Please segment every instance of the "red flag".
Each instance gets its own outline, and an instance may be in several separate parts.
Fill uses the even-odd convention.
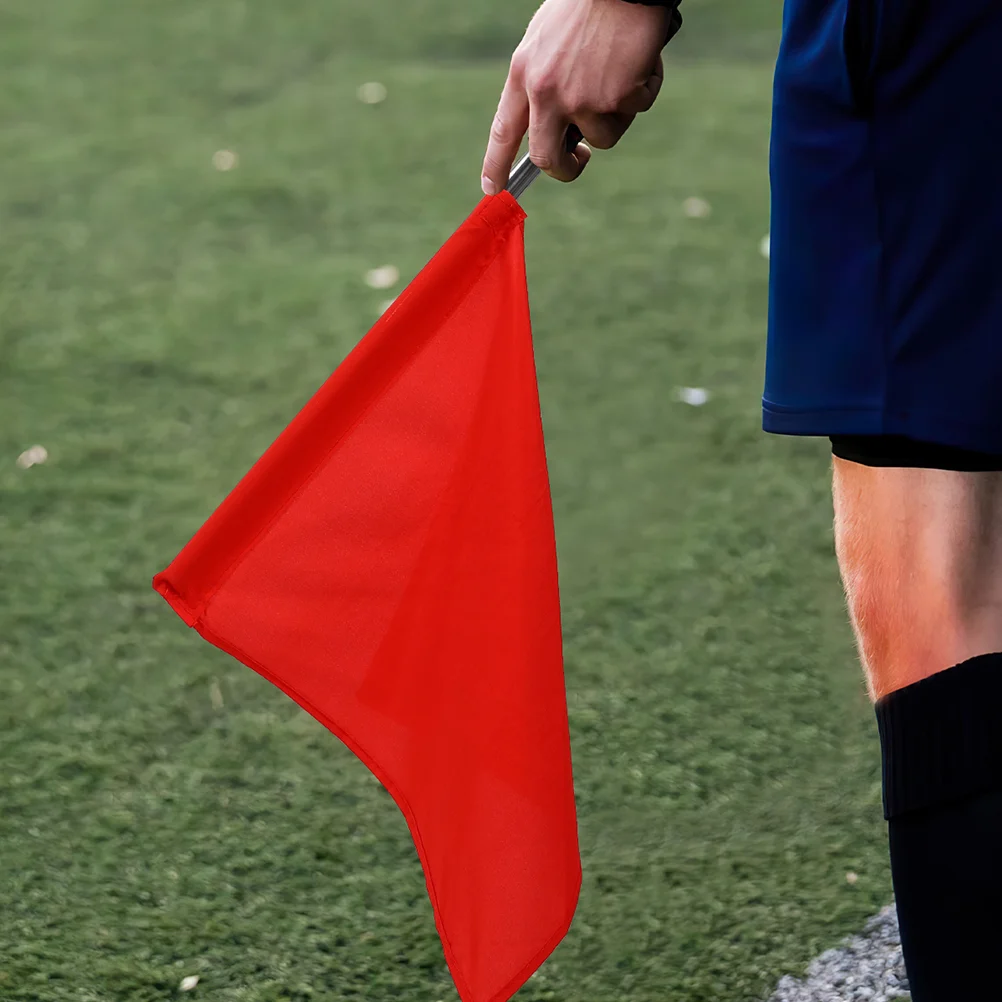
[[[502,1002],[512,997],[567,933],[579,896],[581,873],[563,666],[555,536],[532,342],[524,256],[524,211],[509,192],[484,199],[408,286],[166,569],[154,578],[154,586],[190,627],[279,687],[341,739],[381,781],[404,814],[420,858],[447,962],[463,1002]]]

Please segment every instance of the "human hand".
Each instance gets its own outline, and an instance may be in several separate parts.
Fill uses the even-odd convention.
[[[639,113],[649,110],[657,97],[663,78],[662,50],[670,17],[667,9],[611,0],[543,0],[512,57],[507,78],[493,122],[483,167],[483,191],[490,196],[504,189],[524,134],[528,131],[530,160],[545,173],[566,183],[579,177],[592,153],[584,143],[567,152],[563,141],[568,124],[574,122],[590,145],[602,149],[613,148]]]

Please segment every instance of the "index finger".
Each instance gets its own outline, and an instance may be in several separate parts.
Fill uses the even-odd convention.
[[[491,128],[489,141],[484,159],[482,175],[482,187],[486,195],[494,195],[506,188],[513,163],[529,124],[529,102],[524,83],[513,66],[509,72]]]

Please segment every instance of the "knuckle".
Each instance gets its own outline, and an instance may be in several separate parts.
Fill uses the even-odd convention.
[[[509,127],[507,122],[502,116],[495,116],[490,129],[490,139],[496,143],[502,144],[506,143],[509,137]]]
[[[556,91],[556,81],[552,74],[546,72],[542,72],[534,75],[526,80],[526,89],[529,95],[535,98],[546,98],[552,96]]]

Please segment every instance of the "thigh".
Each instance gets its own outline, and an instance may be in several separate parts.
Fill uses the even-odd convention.
[[[872,700],[980,654],[1002,650],[1002,471],[966,471],[865,465],[833,456],[833,490],[835,545],[846,598]]]

